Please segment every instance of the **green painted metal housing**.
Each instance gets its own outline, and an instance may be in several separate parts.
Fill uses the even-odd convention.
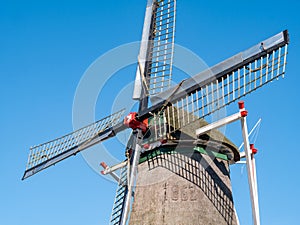
[[[165,146],[167,147],[161,147],[146,153],[142,154],[140,159],[140,163],[142,163],[157,156],[164,154],[174,154],[178,153],[186,155],[186,154],[190,154],[194,152],[198,152],[212,157],[213,158],[217,158],[228,161],[228,156],[225,154],[220,153],[210,150],[206,150],[203,148],[198,146],[193,148],[191,147],[177,147],[171,146],[173,147],[169,147]]]

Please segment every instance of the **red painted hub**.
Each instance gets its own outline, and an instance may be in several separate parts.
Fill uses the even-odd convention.
[[[128,114],[129,115],[125,117],[124,122],[125,125],[133,129],[133,130],[137,129],[141,129],[144,134],[147,130],[147,124],[146,124],[142,122],[137,120],[137,114],[136,112],[132,112]]]

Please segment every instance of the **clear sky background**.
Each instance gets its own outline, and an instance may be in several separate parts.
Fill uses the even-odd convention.
[[[33,1],[1,0],[0,5],[0,116],[1,147],[0,166],[0,224],[11,225],[78,225],[87,224],[91,225],[108,224],[115,191],[117,185],[102,178],[89,167],[80,154],[42,172],[25,181],[21,181],[30,146],[50,140],[72,131],[72,106],[76,88],[82,76],[91,63],[104,53],[122,44],[140,40],[141,36],[146,0],[114,1],[87,0],[83,1],[47,1]],[[268,0],[239,1],[235,0],[223,1],[191,1],[178,1],[176,43],[185,46],[200,56],[207,64],[211,66],[285,29],[289,29],[291,41],[289,51],[286,77],[270,84],[246,97],[248,114],[249,128],[261,117],[263,121],[255,144],[259,150],[257,157],[258,181],[262,224],[281,225],[299,225],[299,173],[300,169],[298,140],[299,136],[299,56],[300,26],[299,1],[288,0],[284,1]],[[242,165],[231,166],[235,202],[242,225],[252,224],[246,170]],[[122,87],[122,80],[134,80],[135,68],[132,66],[120,73],[120,78],[110,84],[104,91],[103,96],[110,96],[110,90]],[[109,112],[111,100],[100,96],[96,109],[96,119],[100,119]],[[229,126],[225,132],[239,145],[242,140],[239,126]],[[123,155],[122,149],[110,149]]]

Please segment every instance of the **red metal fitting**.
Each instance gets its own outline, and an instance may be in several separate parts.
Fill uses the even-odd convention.
[[[164,139],[160,140],[161,144],[163,144],[167,143],[167,139]]]
[[[129,115],[125,117],[124,122],[125,125],[133,129],[133,130],[137,129],[141,129],[144,134],[147,130],[147,125],[144,123],[137,120],[137,114],[136,112],[132,112],[128,114]]]
[[[149,149],[150,148],[150,144],[146,144],[142,147],[145,149]]]
[[[240,110],[241,108],[241,110],[245,108],[244,103],[244,101],[240,101],[238,102],[239,108]]]
[[[136,120],[137,113],[136,112],[132,112],[128,114],[124,119],[124,124],[129,127],[131,127],[132,123]]]
[[[250,144],[250,148],[252,152],[252,154],[257,154],[258,150],[254,147],[254,144]]]
[[[106,163],[105,162],[101,162],[100,165],[105,169],[108,167]],[[102,170],[101,174],[103,172]]]
[[[108,168],[107,164],[105,162],[101,162],[100,164],[104,169]],[[103,175],[107,175],[103,172],[105,171],[101,171],[102,176]]]
[[[254,148],[253,150],[252,148],[252,153],[255,154],[257,154],[258,150]]]
[[[248,115],[248,111],[244,110],[240,112],[242,117],[246,117]]]

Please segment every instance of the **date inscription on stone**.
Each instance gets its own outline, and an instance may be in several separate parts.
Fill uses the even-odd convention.
[[[177,202],[196,201],[197,199],[195,187],[191,185],[180,185],[180,186],[176,184],[169,185],[165,184],[164,187],[166,192],[167,200]]]

